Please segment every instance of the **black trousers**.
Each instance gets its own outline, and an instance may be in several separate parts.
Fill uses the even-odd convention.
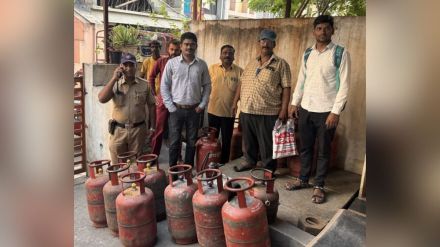
[[[221,131],[221,140],[222,146],[221,157],[221,161],[220,163],[224,164],[228,162],[229,160],[230,152],[230,148],[233,131],[234,123],[234,118],[232,117],[221,117],[208,113],[208,119],[209,127],[212,127],[217,129],[218,130],[216,135],[217,139]]]
[[[179,155],[181,151],[181,135],[183,126],[186,126],[186,140],[187,138],[184,163],[189,165],[194,166],[195,144],[197,140],[197,136],[199,127],[200,117],[201,113],[197,113],[194,109],[178,109],[174,112],[170,113],[168,122],[169,126],[169,138],[170,142],[169,155],[169,163],[170,167],[176,165]]]
[[[308,181],[310,174],[314,151],[315,140],[317,139],[318,143],[318,147],[317,166],[315,180],[315,185],[320,186],[324,186],[329,164],[329,162],[331,151],[331,143],[335,133],[336,128],[327,129],[325,125],[326,120],[330,112],[320,113],[308,112],[307,110],[300,108],[299,111],[299,118],[298,125],[299,135],[301,143],[300,148],[301,170],[300,180]]]
[[[252,165],[256,165],[258,158],[258,150],[260,153],[261,159],[266,169],[274,171],[276,170],[276,160],[272,159],[273,146],[272,131],[276,121],[279,115],[269,116],[265,115],[261,115],[249,114],[241,112],[240,115],[240,120],[242,129],[243,145],[243,150],[246,161]]]

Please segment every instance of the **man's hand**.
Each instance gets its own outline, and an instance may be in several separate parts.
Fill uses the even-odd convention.
[[[336,128],[336,127],[338,124],[339,119],[339,115],[332,113],[330,113],[327,118],[325,123],[327,128],[327,129]]]
[[[298,113],[297,111],[298,109],[296,105],[289,105],[288,116],[294,118],[298,118]]]
[[[154,128],[150,128],[148,131],[147,135],[148,137],[152,137],[155,131],[155,129]]]
[[[237,111],[237,107],[238,109],[237,104],[236,102],[233,102],[233,105],[231,109],[232,111],[233,117],[235,118]]]
[[[203,112],[204,109],[199,107],[196,107],[195,110],[198,114],[199,113]]]
[[[124,71],[124,67],[121,65],[119,65],[114,71],[113,75],[113,79],[118,80],[122,77]]]
[[[281,123],[286,123],[288,116],[288,110],[286,109],[281,109],[279,114],[278,119],[279,119],[283,122]]]

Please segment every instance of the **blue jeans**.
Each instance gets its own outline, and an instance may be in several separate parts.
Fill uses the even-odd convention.
[[[185,155],[184,159],[184,163],[189,165],[194,166],[195,144],[196,144],[201,114],[196,112],[195,109],[181,109],[179,108],[175,111],[170,113],[168,122],[169,124],[169,138],[170,142],[169,155],[169,163],[170,167],[171,167],[177,164],[179,153],[181,150],[181,138],[183,126],[186,126],[186,139],[187,139]]]

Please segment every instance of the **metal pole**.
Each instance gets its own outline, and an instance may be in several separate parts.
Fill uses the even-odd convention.
[[[105,59],[106,63],[108,63],[110,62],[109,55],[109,49],[108,32],[108,0],[103,0],[104,2],[104,39],[104,43]]]
[[[197,1],[199,0],[194,0],[192,1],[193,3],[193,7],[192,11],[193,15],[193,20],[196,21],[197,19],[197,15],[198,13],[197,8],[198,10],[197,5]]]
[[[290,17],[291,7],[291,1],[293,0],[286,0],[286,5],[285,18],[289,18]]]

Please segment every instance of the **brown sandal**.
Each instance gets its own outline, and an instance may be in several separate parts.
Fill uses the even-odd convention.
[[[304,188],[307,188],[311,186],[306,182],[299,179],[297,179],[293,181],[295,182],[287,182],[285,185],[285,189],[289,191],[296,190]]]
[[[240,164],[233,167],[233,168],[236,172],[240,172],[252,169],[253,167],[252,165],[246,162],[241,162]]]
[[[325,192],[323,187],[315,186],[313,191],[312,200],[313,203],[320,204],[324,202],[325,200]]]

